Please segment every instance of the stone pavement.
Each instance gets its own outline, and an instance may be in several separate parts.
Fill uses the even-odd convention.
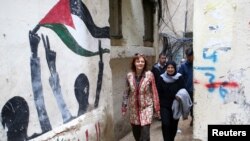
[[[192,141],[193,128],[189,126],[191,118],[190,116],[188,119],[189,120],[182,120],[182,117],[179,122],[179,126],[180,132],[178,132],[175,138],[175,141]],[[153,141],[163,141],[162,133],[161,128],[161,121],[155,120],[154,120],[151,126],[150,130],[150,140]],[[121,141],[134,141],[133,134],[132,136],[132,132],[130,132],[130,133],[120,140]]]

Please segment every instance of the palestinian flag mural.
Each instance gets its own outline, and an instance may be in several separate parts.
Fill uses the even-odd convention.
[[[39,23],[33,31],[36,32],[41,26],[52,29],[60,38],[68,48],[78,55],[89,57],[99,54],[98,45],[98,38],[109,38],[109,27],[103,27],[101,28],[96,26],[91,16],[89,11],[85,5],[81,0],[60,0],[47,14]],[[102,53],[109,53],[110,50],[106,48],[101,49]]]

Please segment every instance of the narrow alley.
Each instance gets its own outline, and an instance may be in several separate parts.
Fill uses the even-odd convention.
[[[188,120],[184,120],[180,119],[179,124],[179,129],[176,136],[175,141],[193,141],[192,139],[193,129],[190,125],[191,118],[189,116]],[[163,141],[163,139],[161,129],[161,121],[155,120],[154,119],[152,126],[151,124],[150,139],[152,141]],[[130,133],[120,140],[121,141],[134,141],[134,139],[131,131]]]

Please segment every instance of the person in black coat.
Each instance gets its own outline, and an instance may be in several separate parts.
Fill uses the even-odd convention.
[[[158,62],[154,64],[151,70],[154,75],[156,84],[157,85],[159,79],[161,74],[163,74],[166,70],[166,66],[167,58],[165,53],[160,53],[159,55]]]
[[[162,132],[164,141],[174,141],[174,139],[176,135],[179,119],[175,120],[173,117],[172,106],[173,102],[176,98],[175,96],[180,89],[184,88],[184,80],[181,74],[179,73],[177,73],[177,66],[175,62],[173,61],[168,61],[166,64],[166,72],[161,75],[159,79],[158,85],[158,89],[160,104],[160,112],[162,124]]]

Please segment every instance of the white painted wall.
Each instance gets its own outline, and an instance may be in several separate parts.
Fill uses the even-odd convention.
[[[194,54],[195,58],[194,65],[195,92],[194,97],[195,104],[194,109],[195,122],[194,123],[194,138],[203,140],[207,140],[207,125],[212,124],[249,124],[250,122],[249,116],[250,108],[249,104],[250,100],[249,91],[249,53],[249,21],[250,17],[249,10],[250,2],[247,0],[235,1],[237,0],[219,0],[221,1],[213,0],[194,0]],[[209,90],[205,85],[218,84],[218,86]],[[230,85],[222,85],[221,82],[226,82]]]
[[[110,53],[103,54],[104,70],[101,93],[100,94],[100,99],[98,108],[94,109],[94,105],[99,67],[98,64],[100,59],[98,55],[91,57],[80,56],[71,51],[60,39],[55,32],[47,28],[41,27],[38,32],[39,37],[42,33],[48,35],[50,40],[51,50],[56,51],[56,68],[60,79],[60,83],[62,94],[68,109],[75,119],[65,124],[62,119],[61,114],[49,83],[50,74],[46,60],[44,47],[41,39],[38,49],[38,57],[40,57],[42,86],[45,104],[52,128],[52,131],[37,137],[33,140],[54,140],[58,139],[71,140],[86,140],[87,137],[86,132],[88,132],[88,140],[105,140],[109,141],[113,139],[113,123],[112,125],[113,115],[112,106],[112,81],[111,70],[109,65]],[[1,92],[0,111],[8,100],[15,96],[20,96],[24,98],[28,105],[29,109],[29,118],[27,135],[29,137],[35,134],[40,134],[41,130],[35,105],[32,88],[30,64],[31,52],[29,41],[28,34],[49,11],[59,0],[47,0],[39,1],[24,0],[15,2],[3,1],[0,7],[0,65],[0,94]],[[86,74],[90,83],[89,94],[89,107],[87,113],[77,118],[78,104],[74,92],[74,85],[76,78],[80,73]],[[99,27],[109,26],[108,20],[109,16],[109,0],[83,0],[90,12],[95,24]],[[91,39],[87,38],[87,42],[90,47],[98,49],[98,39]],[[7,140],[6,130],[0,123],[0,136],[1,140]],[[101,39],[103,48],[110,49],[110,43],[109,39]],[[85,29],[84,33],[88,33]],[[84,36],[84,40],[88,37]]]
[[[144,25],[143,11],[142,2],[141,0],[136,0],[138,1],[132,0],[125,0],[127,1],[122,1],[122,32],[124,41],[126,45],[131,46],[143,46]]]

